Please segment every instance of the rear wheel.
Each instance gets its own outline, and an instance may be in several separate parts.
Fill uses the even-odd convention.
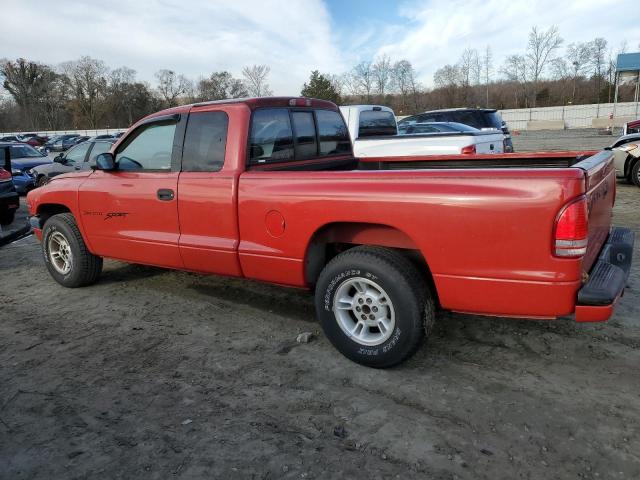
[[[630,176],[631,180],[636,186],[640,187],[640,160],[636,160],[631,169],[631,173]]]
[[[73,288],[89,285],[95,282],[101,273],[103,263],[102,258],[94,255],[88,250],[72,214],[64,213],[53,216],[46,221],[43,230],[42,250],[46,266],[52,276],[57,282],[66,287]]]
[[[416,267],[405,257],[396,251],[377,247],[356,247],[336,256],[322,271],[316,286],[316,310],[324,332],[335,347],[348,358],[360,364],[378,368],[390,367],[402,362],[414,354],[434,321],[434,303],[426,285]]]

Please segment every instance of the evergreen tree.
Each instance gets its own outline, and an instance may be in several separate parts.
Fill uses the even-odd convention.
[[[302,89],[301,96],[326,100],[339,104],[341,100],[339,94],[329,79],[325,75],[320,74],[318,70],[313,70],[311,74],[308,85],[306,82]]]

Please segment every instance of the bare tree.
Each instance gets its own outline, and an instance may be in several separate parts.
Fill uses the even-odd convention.
[[[104,99],[107,93],[107,76],[109,72],[108,68],[104,62],[84,55],[79,60],[65,63],[61,66],[69,86],[75,122],[79,124],[86,123],[92,128],[97,128],[99,121],[106,111]]]
[[[411,63],[407,60],[400,60],[393,65],[392,72],[392,81],[401,97],[401,111],[398,113],[404,113],[407,105],[407,99],[410,94],[413,95],[415,105],[416,82],[415,77],[415,72]]]
[[[329,74],[325,74],[325,78],[329,80],[333,88],[338,94],[341,98],[344,93],[345,87],[346,78],[345,80],[345,75]]]
[[[244,78],[244,84],[249,96],[256,97],[260,97],[269,96],[273,94],[269,87],[266,80],[270,72],[270,67],[266,65],[253,65],[244,67],[242,71],[242,74]]]
[[[161,69],[154,74],[158,82],[158,91],[167,106],[171,107],[177,105],[177,99],[188,91],[190,82],[183,74],[176,74],[175,70]]]
[[[445,96],[446,106],[454,106],[456,102],[456,93],[459,86],[463,83],[461,71],[458,65],[447,65],[437,70],[434,74],[434,82],[437,87],[442,89]]]
[[[487,45],[483,54],[482,59],[482,73],[485,86],[486,99],[485,100],[485,105],[488,109],[489,105],[489,88],[491,76],[493,68],[492,61],[493,59],[491,47]]]
[[[585,74],[585,72],[589,69],[592,56],[591,47],[591,43],[576,42],[578,43],[572,43],[568,45],[566,53],[567,62],[572,74],[572,88],[571,101],[573,104],[575,100],[576,86],[577,78]]]
[[[520,105],[518,98],[518,91],[521,90],[523,95],[524,107],[528,106],[527,89],[527,61],[525,57],[521,55],[511,55],[506,58],[501,71],[508,80],[516,84],[520,88],[516,88],[514,92],[514,97],[516,108]]]
[[[218,100],[230,98],[237,98],[246,97],[249,95],[244,83],[240,80],[233,77],[230,72],[223,71],[221,72],[214,72],[207,78],[202,79],[198,81],[196,97],[197,101],[214,100]]]
[[[466,48],[463,53],[458,64],[458,68],[460,73],[460,78],[464,96],[464,102],[469,103],[470,99],[473,100],[472,90],[470,88],[472,84],[478,84],[480,79],[480,72],[481,70],[479,56],[476,49]]]
[[[537,89],[539,80],[546,66],[551,59],[555,51],[559,48],[563,41],[558,32],[558,28],[555,26],[550,27],[547,31],[540,31],[537,26],[533,26],[530,32],[526,57],[528,69],[533,86],[532,92],[533,96],[532,100],[534,108],[536,104]]]
[[[591,42],[591,62],[594,68],[595,86],[596,99],[598,104],[600,103],[601,84],[604,72],[604,68],[606,63],[607,42],[604,38],[598,37]]]
[[[371,66],[377,93],[384,98],[385,93],[390,85],[392,77],[392,66],[391,61],[388,55],[383,55]]]
[[[371,102],[371,93],[373,89],[375,78],[372,63],[367,61],[363,61],[354,67],[352,74],[352,78],[353,84],[357,90],[359,95],[365,96],[367,102]]]
[[[7,60],[3,60],[0,65],[0,75],[4,78],[3,85],[15,100],[19,107],[23,116],[23,122],[34,128],[37,122],[36,106],[46,94],[55,75],[51,68],[45,65],[20,58],[14,62]]]

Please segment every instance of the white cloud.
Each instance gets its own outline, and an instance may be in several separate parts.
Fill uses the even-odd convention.
[[[433,71],[448,63],[456,63],[465,47],[481,48],[492,46],[496,72],[507,54],[524,52],[530,27],[557,25],[566,43],[604,37],[615,49],[625,37],[633,50],[640,41],[640,25],[637,21],[637,0],[585,0],[564,2],[556,0],[407,0],[399,4],[400,16],[370,19],[366,11],[339,31],[323,0],[112,0],[103,3],[92,0],[2,0],[3,25],[0,31],[0,55],[15,58],[20,56],[54,64],[88,55],[103,60],[112,68],[125,65],[137,70],[139,78],[155,83],[154,72],[162,68],[173,69],[194,79],[218,70],[228,70],[238,77],[244,64],[267,64],[271,66],[270,83],[275,93],[297,95],[313,68],[328,73],[341,73],[362,60],[387,52],[394,60],[406,58],[414,64],[423,83],[431,86]],[[341,15],[338,4],[333,15]],[[372,0],[371,9],[377,8]]]
[[[402,5],[401,12],[408,24],[402,35],[379,46],[377,54],[385,53],[394,58],[405,58],[411,61],[425,84],[431,85],[433,72],[443,65],[456,63],[466,46],[483,50],[487,44],[492,48],[496,72],[507,55],[525,52],[530,27],[536,25],[544,29],[556,24],[566,43],[591,40],[596,37],[603,37],[616,49],[625,37],[633,47],[640,41],[640,25],[637,21],[637,0],[583,0],[577,1],[537,0],[433,0],[427,3],[420,1],[411,1]]]
[[[53,64],[87,55],[104,60],[112,68],[125,65],[137,70],[139,78],[154,82],[153,73],[162,68],[173,69],[194,79],[219,70],[228,70],[239,77],[244,65],[267,63],[271,68],[269,82],[276,94],[297,94],[312,69],[331,71],[341,67],[340,49],[332,40],[329,14],[321,0],[272,1],[208,0],[173,0],[145,1],[113,0],[106,2],[59,0],[45,9],[42,1],[33,0],[3,1],[3,27],[0,31],[1,54],[13,58],[21,56]]]

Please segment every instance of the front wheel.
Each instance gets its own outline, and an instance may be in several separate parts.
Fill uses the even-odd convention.
[[[40,175],[37,179],[36,183],[36,187],[41,187],[45,185],[49,182],[49,178],[45,175]]]
[[[402,362],[415,353],[434,321],[434,303],[426,285],[416,267],[404,256],[396,251],[375,247],[356,247],[337,256],[329,262],[320,275],[316,287],[315,301],[317,314],[325,333],[333,345],[346,357],[356,362],[370,367],[387,368]]]
[[[103,261],[101,257],[95,256],[88,250],[72,214],[64,213],[53,216],[46,221],[43,229],[42,250],[46,266],[52,276],[57,282],[66,287],[73,288],[89,285],[95,282],[101,273]]]

